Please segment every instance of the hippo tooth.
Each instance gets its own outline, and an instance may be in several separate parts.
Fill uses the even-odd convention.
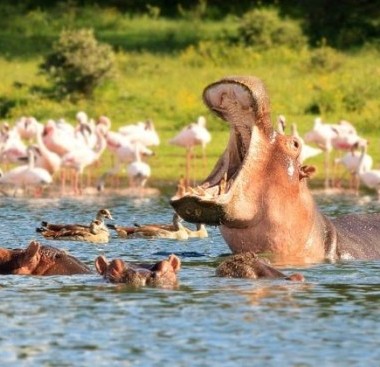
[[[199,194],[197,195],[204,196],[206,195],[206,191],[200,186],[197,186],[195,189],[195,191]]]
[[[199,194],[197,190],[195,190],[197,189],[189,186],[188,189],[188,193],[192,195],[196,195],[198,196]]]

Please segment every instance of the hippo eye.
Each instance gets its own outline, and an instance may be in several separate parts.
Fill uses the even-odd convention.
[[[293,138],[293,140],[292,138],[289,145],[291,149],[293,149],[298,152],[301,147],[301,143],[300,142],[297,138]]]

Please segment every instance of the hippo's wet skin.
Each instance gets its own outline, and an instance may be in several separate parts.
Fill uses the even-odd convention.
[[[244,278],[257,279],[261,278],[274,279],[278,278],[280,279],[296,281],[304,281],[303,275],[299,273],[295,273],[288,276],[274,268],[270,266],[270,264],[263,259],[259,259],[255,253],[251,252],[242,253],[233,255],[219,265],[216,270],[216,275],[221,277],[238,278]]]
[[[0,274],[36,275],[42,275],[46,276],[51,275],[62,275],[85,274],[91,273],[91,270],[84,264],[74,257],[63,251],[50,246],[46,246],[42,245],[36,241],[31,241],[26,249],[10,249],[0,248]]]
[[[230,136],[227,148],[219,159],[211,173],[201,185],[180,197],[172,197],[171,204],[181,217],[189,222],[219,225],[222,236],[234,253],[252,251],[256,253],[269,253],[273,262],[300,263],[318,262],[328,259],[332,261],[342,259],[380,259],[380,214],[350,215],[333,220],[328,219],[319,210],[307,185],[307,179],[314,170],[311,166],[301,166],[298,159],[301,149],[301,142],[295,137],[280,134],[273,129],[270,117],[269,97],[260,79],[253,77],[228,77],[205,88],[203,98],[207,106],[220,117],[230,124]]]

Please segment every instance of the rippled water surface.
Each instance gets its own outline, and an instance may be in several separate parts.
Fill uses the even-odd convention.
[[[163,240],[119,239],[114,235],[108,245],[94,245],[76,242],[56,242],[41,240],[34,228],[44,219],[53,222],[89,222],[100,207],[111,208],[116,224],[170,222],[172,214],[167,197],[134,199],[117,196],[107,197],[42,199],[0,198],[0,230],[3,247],[25,247],[32,238],[65,249],[92,267],[95,257],[102,253],[108,258],[120,257],[129,261],[151,261],[160,259],[173,252],[181,256],[180,287],[175,290],[145,288],[136,290],[105,283],[96,274],[65,277],[0,276],[0,366],[7,366],[275,366],[378,366],[380,359],[380,261],[320,264],[304,268],[282,269],[286,272],[302,271],[307,280],[304,284],[267,280],[257,281],[214,277],[215,266],[229,250],[216,228],[209,228],[209,238],[184,241]],[[323,210],[331,217],[350,212],[380,212],[380,204],[365,198],[318,195],[317,200]]]

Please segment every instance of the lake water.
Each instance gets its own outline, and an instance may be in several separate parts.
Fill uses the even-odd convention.
[[[97,274],[61,277],[0,276],[0,366],[290,366],[378,366],[380,359],[380,261],[357,261],[334,264],[319,264],[304,268],[282,269],[285,273],[301,271],[307,280],[303,284],[274,280],[253,280],[217,278],[214,274],[216,265],[229,250],[216,228],[209,227],[209,238],[184,241],[165,240],[119,239],[114,234],[108,245],[98,245],[76,242],[60,242],[46,241],[34,231],[42,219],[52,222],[89,222],[100,207],[108,207],[113,213],[114,223],[127,225],[136,222],[170,222],[172,213],[167,196],[139,199],[126,198],[121,196],[93,197],[50,199],[0,198],[0,230],[3,247],[24,247],[33,239],[65,249],[94,268],[94,259],[101,253],[109,259],[120,257],[129,261],[152,261],[161,259],[174,252],[182,258],[182,268],[179,274],[180,287],[175,290],[145,288],[134,290],[106,283]],[[325,213],[332,216],[350,212],[380,212],[380,204],[370,197],[330,196],[316,193],[316,198]]]

